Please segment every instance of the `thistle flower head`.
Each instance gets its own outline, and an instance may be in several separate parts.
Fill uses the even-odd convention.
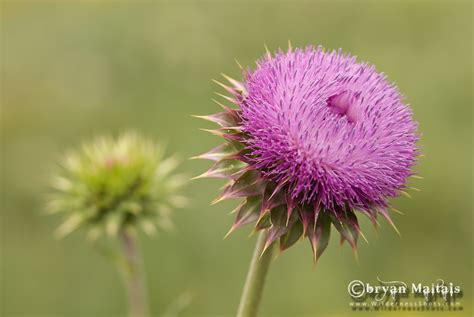
[[[154,234],[157,225],[165,229],[171,226],[169,216],[170,210],[183,204],[184,198],[175,193],[184,184],[184,177],[172,173],[177,165],[177,160],[172,157],[163,159],[163,149],[150,140],[145,139],[134,133],[126,133],[117,138],[103,137],[83,145],[81,149],[67,155],[58,174],[52,181],[54,192],[49,203],[49,210],[54,213],[63,213],[67,219],[61,224],[56,233],[60,237],[66,236],[78,228],[84,227],[88,229],[89,238],[95,239],[104,232],[114,236],[125,229],[142,229],[149,234]]]
[[[221,128],[212,132],[223,137],[227,143],[199,157],[216,161],[215,165],[201,176],[229,178],[230,182],[218,200],[229,198],[246,198],[245,202],[237,209],[237,219],[232,229],[254,222],[257,230],[268,230],[267,247],[279,239],[281,250],[287,249],[301,237],[309,237],[316,261],[327,246],[331,224],[341,233],[341,242],[348,241],[355,251],[360,230],[355,211],[365,214],[376,224],[379,213],[393,225],[388,212],[388,198],[396,196],[403,191],[417,156],[417,125],[412,118],[412,111],[405,105],[398,89],[371,65],[357,62],[356,58],[337,51],[328,52],[312,47],[278,52],[272,56],[269,52],[257,62],[255,70],[245,70],[243,83],[227,77],[230,85],[221,84],[230,94],[226,99],[239,107],[235,109],[224,106],[224,112],[202,118],[217,122]]]

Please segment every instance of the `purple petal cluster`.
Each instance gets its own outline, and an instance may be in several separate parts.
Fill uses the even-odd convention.
[[[231,95],[221,97],[238,106],[234,108],[221,104],[223,112],[199,117],[213,122],[221,127],[208,131],[224,139],[225,143],[196,158],[214,161],[213,167],[198,177],[217,177],[229,180],[216,202],[234,198],[245,199],[236,209],[235,221],[229,233],[252,222],[256,231],[266,231],[265,250],[279,240],[280,250],[286,250],[302,238],[308,238],[316,262],[327,247],[332,226],[340,233],[341,242],[348,241],[355,253],[359,236],[363,237],[356,213],[360,212],[370,218],[374,225],[378,224],[377,218],[380,214],[397,230],[389,214],[387,198],[401,194],[417,157],[417,125],[412,118],[412,112],[405,104],[396,87],[387,82],[386,77],[369,64],[357,62],[355,58],[338,51],[327,52],[313,46],[302,49],[279,51],[273,56],[269,53],[257,63],[256,69],[246,71],[243,82],[224,76],[231,86],[217,82]]]
[[[374,206],[386,207],[386,198],[395,196],[404,186],[417,157],[417,125],[412,118],[412,111],[405,103],[396,87],[388,82],[384,74],[377,72],[374,66],[356,61],[356,58],[338,51],[326,52],[322,49],[310,46],[305,49],[290,49],[286,52],[280,51],[273,56],[268,55],[258,61],[255,71],[248,71],[243,83],[246,91],[238,103],[242,111],[242,130],[248,134],[246,144],[251,151],[247,158],[250,165],[261,172],[264,177],[286,188],[292,199],[299,203],[310,203],[331,210],[347,207],[368,210]]]

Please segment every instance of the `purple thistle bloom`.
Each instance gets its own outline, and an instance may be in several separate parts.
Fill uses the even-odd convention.
[[[292,198],[301,202],[320,203],[326,210],[345,206],[368,209],[371,205],[385,206],[386,197],[396,196],[398,190],[403,187],[415,161],[416,151],[416,124],[412,119],[412,112],[403,102],[397,88],[389,84],[383,74],[377,73],[373,66],[356,62],[356,58],[334,51],[326,54],[321,48],[315,49],[311,47],[304,50],[297,49],[286,53],[280,52],[273,58],[259,60],[256,71],[247,73],[245,84],[248,94],[239,103],[242,113],[244,131],[250,135],[247,144],[252,150],[252,156],[248,158],[254,168],[262,171],[264,176],[278,183],[287,182]]]
[[[214,133],[225,138],[228,143],[200,157],[218,162],[202,176],[226,177],[231,181],[219,200],[229,198],[248,198],[239,208],[236,222],[231,230],[256,220],[256,229],[268,230],[267,247],[279,238],[282,250],[291,245],[302,235],[309,236],[316,260],[326,247],[332,222],[341,235],[341,241],[347,240],[355,250],[360,229],[354,211],[360,211],[376,222],[377,214],[381,214],[393,225],[387,210],[389,197],[397,196],[404,188],[417,156],[417,124],[412,120],[412,110],[405,105],[397,88],[389,83],[384,75],[376,71],[374,66],[357,62],[355,58],[338,51],[326,52],[321,48],[310,47],[278,52],[273,56],[269,53],[259,61],[254,71],[246,71],[243,83],[227,78],[233,87],[220,84],[233,96],[229,99],[241,109],[224,108],[224,113],[203,117],[222,125]]]

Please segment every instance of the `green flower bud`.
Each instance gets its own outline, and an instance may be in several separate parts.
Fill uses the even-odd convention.
[[[140,229],[150,235],[155,233],[158,227],[165,229],[171,229],[170,213],[172,209],[184,206],[185,198],[176,193],[187,180],[184,176],[173,173],[179,162],[174,157],[164,158],[163,148],[152,141],[141,137],[135,133],[126,133],[117,138],[105,137],[98,138],[92,142],[84,144],[79,150],[66,155],[59,172],[52,180],[53,193],[47,209],[52,213],[61,213],[65,215],[65,220],[56,231],[56,235],[61,238],[80,228],[88,229],[88,238],[96,239],[104,233],[114,236],[123,231]]]

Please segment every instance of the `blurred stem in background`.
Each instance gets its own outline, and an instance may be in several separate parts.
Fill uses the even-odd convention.
[[[252,258],[238,310],[237,317],[253,317],[257,316],[258,310],[262,295],[266,277],[271,262],[274,246],[275,245],[270,246],[262,255],[266,240],[266,234],[263,230],[259,235]]]
[[[127,292],[129,309],[129,317],[149,317],[148,302],[148,297],[145,280],[145,275],[143,261],[138,249],[135,237],[128,232],[124,231],[120,235],[123,250],[123,254],[126,262],[126,272],[124,272],[124,280]]]

